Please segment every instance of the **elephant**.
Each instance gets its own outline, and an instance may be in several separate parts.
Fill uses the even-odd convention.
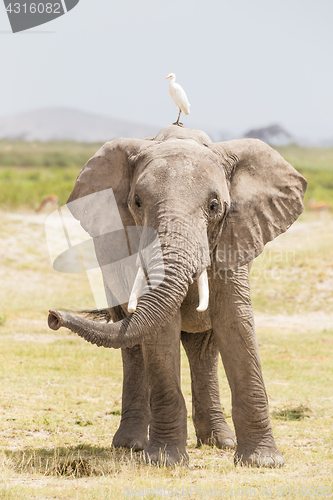
[[[89,195],[112,188],[124,228],[135,226],[141,228],[138,236],[139,248],[148,248],[143,263],[139,262],[138,271],[129,300],[109,308],[106,322],[63,311],[49,310],[48,326],[55,330],[63,326],[73,331],[90,343],[109,348],[121,348],[124,373],[121,422],[113,440],[114,445],[143,450],[147,461],[172,465],[189,461],[186,449],[187,429],[187,412],[180,386],[180,347],[182,343],[189,361],[191,376],[193,418],[198,444],[214,444],[221,448],[236,447],[234,458],[236,465],[279,467],[285,462],[275,442],[269,415],[268,400],[263,378],[250,295],[249,270],[252,261],[263,251],[265,244],[287,230],[302,212],[306,180],[270,146],[256,139],[242,139],[214,143],[204,132],[175,125],[164,127],[153,139],[116,139],[105,144],[82,168],[68,201],[68,205]],[[87,210],[71,208],[73,215],[94,239],[96,253],[99,263],[107,258],[110,239],[102,240],[95,236],[99,218],[96,205]],[[220,353],[232,396],[232,413],[235,435],[226,422],[220,406],[217,366]],[[159,242],[160,257],[156,258],[157,246],[145,232],[145,228],[152,228]],[[105,289],[110,295],[118,292],[109,288],[109,278],[103,274]]]

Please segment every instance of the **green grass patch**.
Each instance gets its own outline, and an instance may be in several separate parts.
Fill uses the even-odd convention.
[[[100,143],[84,143],[72,141],[53,141],[47,142],[35,141],[31,142],[19,140],[0,140],[0,168],[12,167],[35,168],[50,168],[54,167],[63,169],[81,166],[83,166],[87,160],[94,155],[101,145]]]
[[[60,206],[65,204],[71,191],[72,191],[76,178],[80,170],[80,167],[70,167],[63,169],[56,167],[40,169],[33,168],[13,167],[13,168],[0,169],[0,206],[9,209],[16,209],[20,207],[26,207],[32,209],[37,208],[43,197],[55,193],[58,197]]]
[[[322,171],[304,170],[300,170],[300,173],[307,179],[308,185],[304,200],[305,206],[306,206],[308,201],[313,200],[318,203],[319,202],[325,202],[330,204],[330,209],[333,209],[333,165],[332,170]]]
[[[305,204],[310,200],[315,200],[315,202],[325,202],[331,204],[331,209],[333,209],[333,148],[307,148],[293,145],[276,148],[284,158],[296,168],[308,181],[308,185],[304,200]]]
[[[303,405],[300,405],[296,407],[291,406],[283,408],[279,410],[274,410],[272,413],[273,418],[287,421],[290,420],[301,420],[305,418],[305,417],[309,418],[311,410],[307,407]]]
[[[331,172],[333,169],[333,148],[302,147],[294,144],[282,147],[276,147],[280,154],[300,172],[311,171],[324,171]]]
[[[39,204],[42,198],[50,194],[57,194],[59,201],[62,206],[67,200],[79,172],[88,159],[92,157],[102,144],[80,143],[72,141],[38,142],[13,141],[1,140],[0,145],[0,206],[9,209],[16,209],[20,207],[35,209]]]
[[[0,206],[11,209],[23,206],[31,209],[36,208],[44,196],[54,193],[58,195],[60,205],[65,203],[74,185],[75,180],[79,172],[88,159],[93,156],[102,144],[81,143],[72,141],[46,142],[33,142],[0,140]],[[313,198],[316,202],[323,201],[330,204],[333,209],[333,148],[306,148],[290,145],[291,146],[277,148],[284,158],[292,164],[308,181],[308,188],[305,197],[305,203]]]

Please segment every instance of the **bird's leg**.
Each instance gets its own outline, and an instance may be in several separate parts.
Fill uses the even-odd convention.
[[[177,121],[173,123],[173,125],[177,125],[181,127],[183,127],[183,124],[179,122],[182,110],[179,108],[179,113]]]

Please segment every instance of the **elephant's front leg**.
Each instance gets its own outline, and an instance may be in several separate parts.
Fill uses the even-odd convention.
[[[112,446],[119,447],[132,448],[136,451],[142,450],[146,447],[148,440],[148,428],[150,415],[149,402],[149,395],[148,384],[145,373],[142,344],[139,344],[131,348],[125,348],[121,350],[122,354],[123,374],[122,405],[121,420],[120,425],[113,438]],[[110,317],[114,323],[122,320],[127,316],[122,306],[119,305],[109,309]],[[105,282],[105,290],[109,305],[115,303],[116,299]]]
[[[143,343],[143,348],[146,372],[149,383],[151,416],[149,434],[149,442],[145,451],[146,459],[154,463],[160,462],[169,465],[188,461],[188,455],[185,448],[187,436],[187,413],[184,399],[181,392],[180,383],[180,341],[181,317],[179,309],[169,323],[159,332]]]
[[[218,364],[219,350],[215,339],[212,330],[201,333],[188,333],[182,332],[181,339],[189,361],[191,373],[192,405],[192,409],[193,421],[196,433],[198,446],[205,444],[215,445],[219,448],[232,448],[236,446],[236,439],[233,432],[226,422],[221,408],[219,392],[218,369]]]
[[[146,447],[148,440],[147,436],[150,414],[148,385],[145,374],[142,345],[138,345],[131,348],[122,349],[123,373],[122,407],[121,422],[119,427],[113,439],[113,445],[116,447],[122,447],[133,448],[135,451],[142,450]]]
[[[212,324],[219,346],[224,366],[232,394],[232,413],[238,442],[235,461],[242,464],[273,467],[283,465],[284,461],[282,456],[276,445],[273,435],[269,416],[268,401],[263,380],[258,345],[255,332],[248,273],[248,266],[243,266],[234,271],[228,271],[227,275],[211,275],[210,286],[211,290]]]

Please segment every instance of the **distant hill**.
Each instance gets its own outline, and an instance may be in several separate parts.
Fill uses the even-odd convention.
[[[73,140],[85,142],[103,142],[120,137],[128,137],[143,138],[155,136],[163,126],[159,125],[150,125],[128,121],[70,108],[63,108],[43,108],[6,116],[0,117],[0,138],[19,139],[30,141],[37,140],[45,141],[54,140]],[[281,126],[276,124],[248,130],[242,137],[247,138],[258,138],[273,146],[286,145],[294,142],[306,146],[312,145],[323,146],[333,146],[333,139],[313,142],[306,139],[297,138]],[[225,141],[238,137],[233,134],[216,130],[205,130],[214,142]]]
[[[150,126],[138,123],[131,122],[69,108],[45,108],[21,113],[4,117],[0,117],[0,138],[4,138],[30,140],[73,140],[87,142],[107,141],[119,137],[131,137],[144,138],[157,134],[161,127],[157,126]]]
[[[275,124],[260,128],[252,129],[246,132],[243,137],[246,138],[252,138],[259,139],[271,145],[276,145],[274,146],[282,145],[286,145],[292,142],[296,142],[295,138],[287,131],[278,124]]]

